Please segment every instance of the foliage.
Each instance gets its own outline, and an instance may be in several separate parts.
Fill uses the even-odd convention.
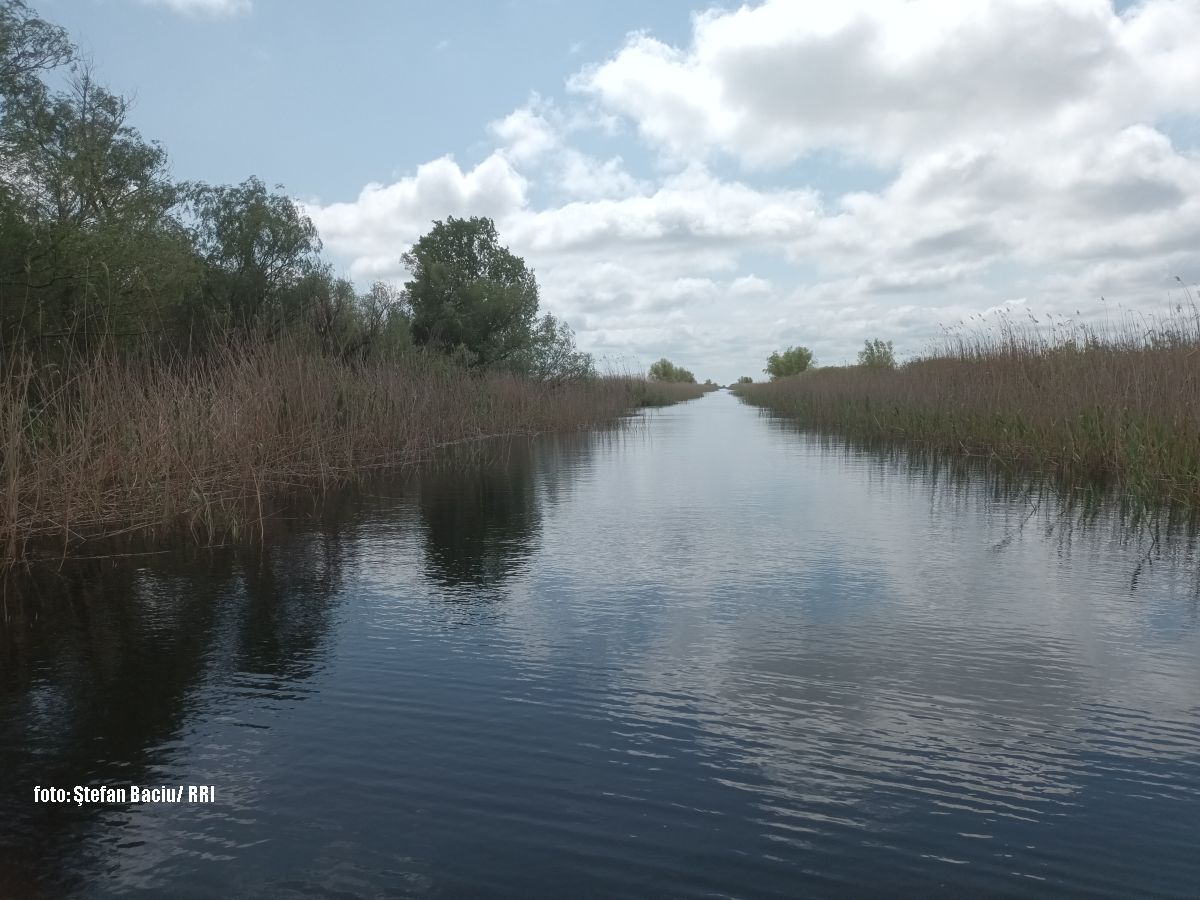
[[[362,360],[377,349],[398,352],[412,344],[398,292],[358,294],[350,283],[336,278],[319,259],[320,242],[313,224],[282,190],[270,191],[255,177],[233,187],[175,183],[170,177],[166,151],[127,124],[128,101],[104,89],[77,55],[64,31],[39,19],[21,0],[0,0],[0,352],[31,349],[49,363],[114,348],[193,354],[211,351],[211,335],[231,340],[296,336],[312,350]]]
[[[515,354],[512,369],[519,374],[541,381],[592,378],[597,376],[593,355],[577,350],[574,333],[567,323],[547,313],[537,323],[531,332],[528,345]]]
[[[530,348],[538,306],[538,288],[534,276],[522,259],[500,245],[494,222],[486,217],[454,218],[434,222],[434,227],[401,256],[412,278],[404,285],[411,313],[414,343],[461,355],[471,366],[485,366],[505,361]]]
[[[332,288],[317,256],[321,247],[315,226],[283,192],[270,193],[261,180],[252,177],[238,186],[192,185],[186,190],[193,222],[191,230],[195,248],[206,267],[203,288],[205,305],[231,327],[248,331],[268,320],[278,332],[297,318],[307,299],[314,298],[321,287]]]
[[[696,380],[692,372],[676,365],[666,358],[662,358],[650,366],[649,371],[650,378],[657,381],[676,383],[685,383],[694,384]]]
[[[221,344],[186,365],[173,365],[149,355],[131,359],[104,351],[75,362],[66,390],[62,372],[21,349],[5,359],[8,377],[0,379],[0,566],[45,551],[57,557],[80,541],[115,534],[161,534],[180,530],[208,544],[257,532],[266,512],[263,504],[301,489],[315,493],[355,479],[373,467],[403,466],[427,456],[434,448],[474,442],[488,435],[525,434],[612,423],[645,397],[645,380],[613,377],[547,384],[497,371],[471,373],[431,354],[409,354],[397,360],[348,361],[310,351],[303,332],[277,341],[254,339]]]
[[[742,376],[737,379],[737,384],[752,384],[754,379],[750,376]]]
[[[61,29],[44,22],[21,0],[0,0],[0,557],[18,555],[26,538],[53,531],[66,536],[110,528],[135,531],[181,520],[206,526],[261,500],[261,488],[345,478],[363,465],[404,462],[434,446],[497,432],[531,431],[608,420],[642,399],[641,380],[597,379],[591,356],[578,351],[569,325],[549,314],[538,317],[538,285],[524,261],[501,246],[491,220],[448,218],[403,254],[412,276],[405,291],[379,282],[363,293],[322,261],[318,232],[299,204],[254,176],[236,185],[179,184],[171,178],[166,151],[128,124],[128,101],[103,89]],[[443,350],[446,356],[418,352],[416,345]],[[466,373],[457,361],[486,370]]]
[[[74,57],[74,51],[63,29],[49,24],[37,17],[22,0],[5,0],[0,6],[0,102],[6,112],[9,104],[39,89],[38,73],[56,68],[69,62]]]
[[[809,428],[825,428],[860,438],[907,441],[926,448],[999,460],[1005,465],[1024,464],[1061,475],[1072,487],[1087,480],[1116,485],[1123,495],[1150,504],[1166,501],[1200,507],[1200,309],[1180,305],[1161,318],[1130,315],[1124,322],[1106,325],[1103,332],[1075,323],[1052,324],[1048,334],[1036,322],[1024,327],[1002,315],[993,330],[952,336],[926,356],[889,369],[873,370],[864,366],[823,368],[806,377],[749,386],[740,392],[747,401],[796,418]]]
[[[788,347],[784,352],[774,351],[769,358],[764,372],[774,379],[787,377],[799,374],[808,369],[814,363],[812,351],[802,346]]]
[[[892,341],[885,342],[879,339],[866,340],[864,348],[858,354],[858,365],[873,369],[895,369],[896,363]]]

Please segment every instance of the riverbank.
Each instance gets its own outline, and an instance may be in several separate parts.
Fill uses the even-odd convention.
[[[952,337],[928,355],[893,369],[845,367],[819,369],[769,383],[735,386],[744,401],[795,419],[804,425],[861,438],[892,439],[1044,470],[1067,480],[1101,482],[1142,501],[1200,506],[1200,315],[1195,308],[1177,307],[1171,315],[1157,320],[1129,319],[1105,331],[1062,324],[1016,326],[1006,319],[989,331]]]
[[[709,383],[701,384],[686,382],[673,382],[636,378],[634,382],[634,390],[638,407],[656,407],[667,406],[681,402],[698,399],[708,393],[719,389],[717,385]]]
[[[439,448],[494,436],[559,431],[609,424],[637,406],[688,399],[639,377],[610,377],[541,382],[501,373],[474,374],[435,355],[414,353],[384,362],[351,364],[283,342],[228,349],[182,363],[109,356],[73,362],[65,371],[26,355],[11,355],[0,378],[0,565],[22,559],[36,547],[70,548],[87,539],[125,534],[153,537],[178,530],[204,543],[240,538],[259,523],[271,498],[293,491],[323,492],[371,470],[410,464]]]

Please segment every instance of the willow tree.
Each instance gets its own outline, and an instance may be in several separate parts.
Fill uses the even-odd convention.
[[[813,354],[811,350],[802,346],[794,346],[782,351],[774,351],[767,361],[767,366],[763,371],[774,379],[796,375],[806,371],[813,363]]]
[[[404,288],[411,312],[411,328],[414,343],[461,356],[470,366],[486,366],[508,361],[531,348],[540,295],[534,274],[522,259],[500,244],[493,220],[482,217],[463,219],[452,217],[439,221],[401,257],[411,276]]]

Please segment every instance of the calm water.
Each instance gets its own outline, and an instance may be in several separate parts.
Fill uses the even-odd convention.
[[[327,509],[320,521],[275,528],[265,548],[85,561],[7,588],[0,652],[0,897],[433,897],[1200,896],[1200,575],[1190,539],[1130,531],[1103,514],[1084,524],[1035,496],[933,467],[820,442],[720,394],[661,412],[627,432],[513,445],[502,462],[462,475],[445,466]],[[213,804],[34,804],[34,786],[216,786]]]

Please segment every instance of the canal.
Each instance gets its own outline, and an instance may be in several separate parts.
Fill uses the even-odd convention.
[[[1104,506],[1081,509],[996,473],[895,451],[864,449],[805,433],[720,393],[643,416],[624,430],[510,442],[469,467],[450,460],[331,499],[316,517],[277,517],[259,547],[184,549],[73,561],[7,579],[0,645],[0,897],[567,897],[1028,896],[1195,897],[1200,889],[1200,561],[1193,536],[1130,521]],[[184,788],[178,800],[106,802],[103,790],[75,802],[74,788]],[[54,802],[35,788],[64,789],[66,802]],[[208,803],[187,789],[212,787]]]

